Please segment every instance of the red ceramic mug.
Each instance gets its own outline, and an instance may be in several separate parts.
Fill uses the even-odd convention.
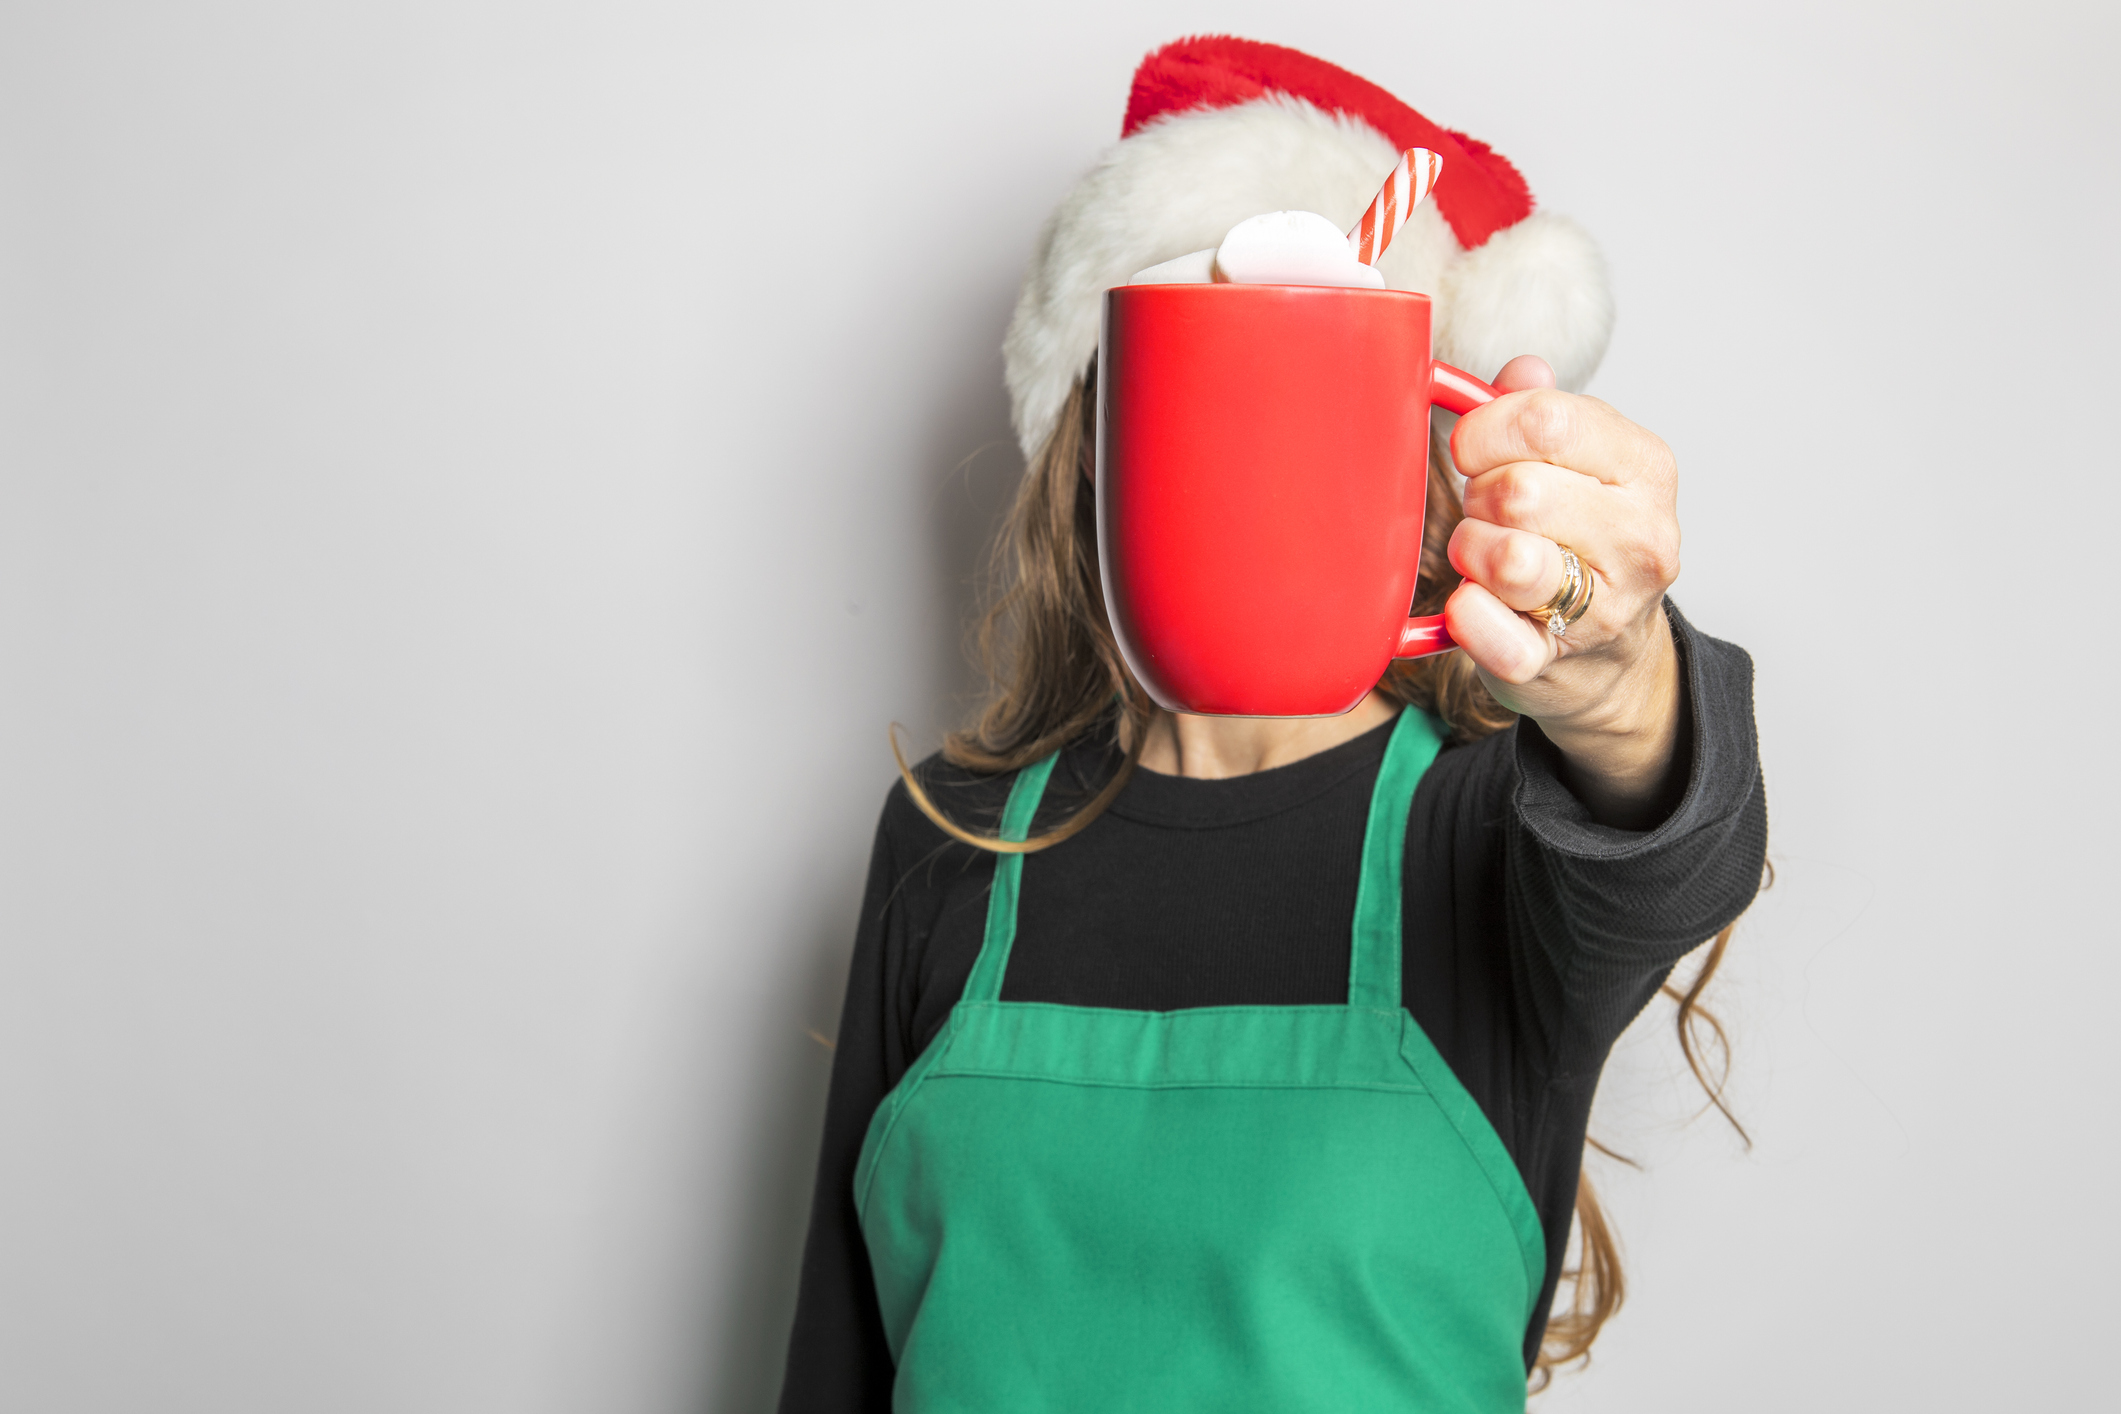
[[[1440,616],[1409,618],[1423,534],[1430,404],[1463,413],[1497,396],[1490,386],[1431,357],[1431,300],[1418,293],[1306,286],[1191,284],[1123,286],[1105,294],[1099,361],[1097,475],[1098,540],[1106,605],[1124,658],[1151,696],[1168,710],[1211,715],[1308,716],[1342,714],[1359,703],[1395,657],[1417,657],[1453,647]]]

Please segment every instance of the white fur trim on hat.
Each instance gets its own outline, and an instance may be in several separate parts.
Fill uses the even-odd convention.
[[[1277,92],[1239,105],[1162,117],[1108,150],[1047,221],[1002,346],[1014,423],[1026,460],[1037,456],[1070,392],[1096,353],[1103,292],[1149,266],[1219,244],[1232,225],[1259,213],[1280,210],[1315,211],[1345,228],[1356,221],[1399,156],[1389,140],[1361,120]],[[1579,390],[1593,374],[1610,336],[1614,309],[1603,261],[1586,233],[1567,219],[1536,212],[1469,252],[1462,250],[1432,201],[1417,207],[1378,266],[1389,287],[1426,293],[1437,301],[1436,357],[1487,378],[1515,353],[1539,353],[1554,367],[1560,386]]]

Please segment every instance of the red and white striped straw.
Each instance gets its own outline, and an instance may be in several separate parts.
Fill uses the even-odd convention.
[[[1348,244],[1360,262],[1374,266],[1384,253],[1413,209],[1429,194],[1441,172],[1442,156],[1421,147],[1407,149],[1356,226],[1347,235]]]

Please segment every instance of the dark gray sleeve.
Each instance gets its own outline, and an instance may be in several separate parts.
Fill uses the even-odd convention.
[[[1561,753],[1530,719],[1518,724],[1515,748],[1517,776],[1507,847],[1510,929],[1534,966],[1556,984],[1559,1013],[1541,1018],[1556,1048],[1592,1065],[1656,991],[1677,961],[1741,914],[1758,891],[1765,857],[1767,820],[1752,702],[1752,662],[1743,649],[1698,632],[1668,600],[1665,606],[1681,665],[1686,711],[1679,748],[1690,760],[1683,793],[1669,815],[1652,830],[1631,831],[1598,824],[1565,783]]]
[[[899,875],[886,809],[873,850],[836,1044],[810,1224],[802,1261],[798,1301],[779,1406],[780,1414],[884,1414],[890,1407],[894,1374],[854,1200],[853,1177],[870,1117],[904,1068],[901,1037],[892,1001],[899,961],[905,955],[903,911],[890,907]]]

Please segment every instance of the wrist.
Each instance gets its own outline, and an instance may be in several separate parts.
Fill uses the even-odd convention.
[[[1684,721],[1683,677],[1671,629],[1661,604],[1634,643],[1597,654],[1600,682],[1586,685],[1578,707],[1567,712],[1530,714],[1564,758],[1567,784],[1600,823],[1628,829],[1648,829],[1669,814],[1686,782],[1681,749]]]

